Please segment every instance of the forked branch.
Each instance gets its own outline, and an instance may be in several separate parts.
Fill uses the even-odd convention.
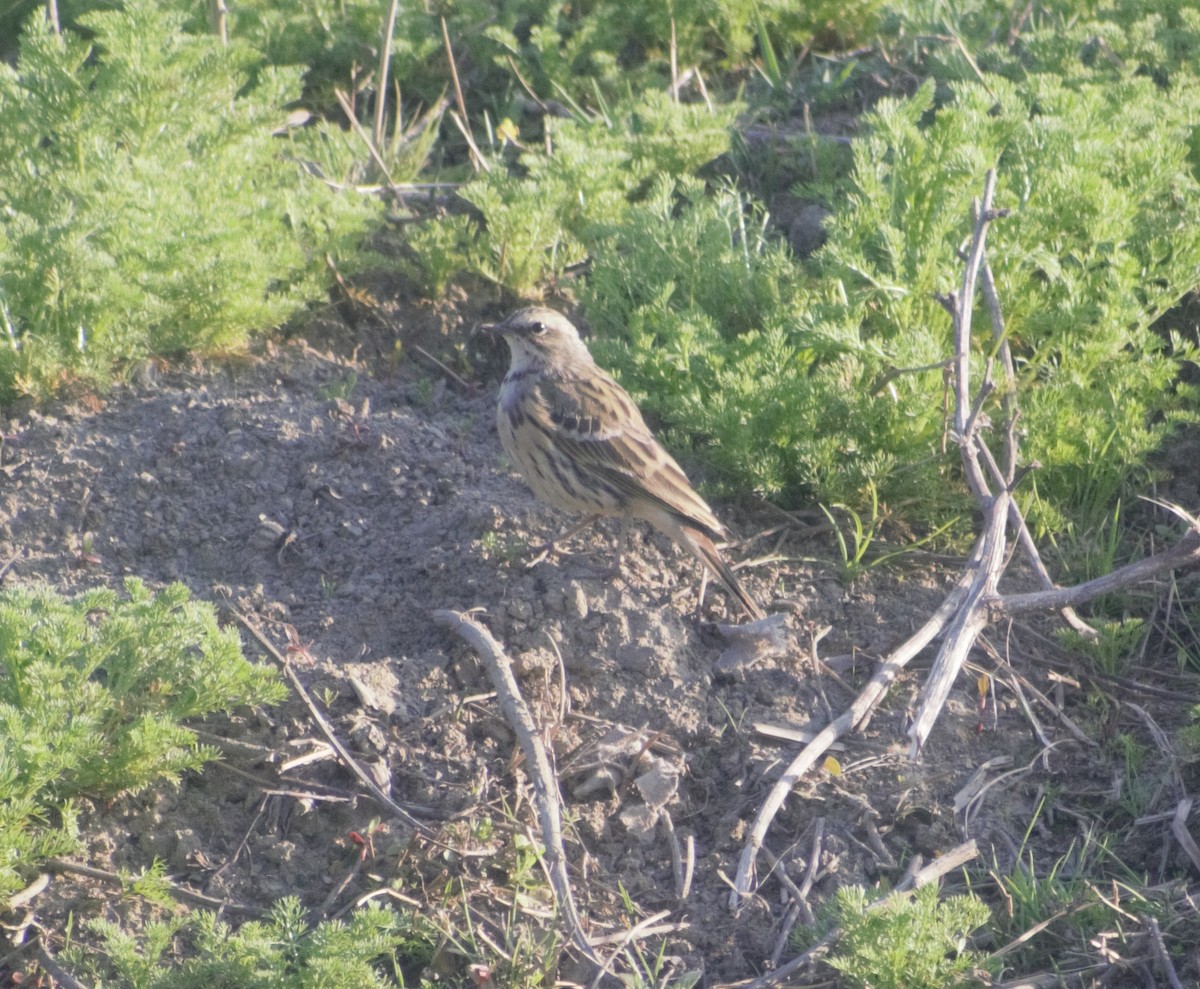
[[[928,644],[941,635],[942,645],[920,694],[918,709],[909,731],[911,757],[917,758],[946,700],[952,685],[983,629],[993,620],[1033,609],[1067,609],[1063,616],[1077,629],[1091,631],[1068,608],[1166,571],[1200,563],[1200,523],[1184,514],[1189,530],[1175,547],[1103,577],[1071,588],[1055,588],[1011,493],[1021,475],[1016,423],[1019,415],[1015,376],[998,299],[985,252],[987,231],[992,221],[1008,214],[993,208],[996,174],[988,171],[982,198],[973,209],[974,228],[960,290],[940,299],[952,316],[954,327],[954,439],[958,445],[968,486],[978,501],[984,522],[965,571],[934,614],[916,633],[886,656],[854,702],[803,748],[771,790],[753,821],[738,866],[728,905],[735,911],[752,891],[757,859],[771,823],[793,788],[838,739],[853,730],[884,697],[901,669]],[[1008,557],[1010,527],[1046,590],[1030,594],[1002,595],[997,588]],[[987,360],[977,382],[972,379],[971,322],[977,284],[981,287],[991,319],[997,357]],[[1005,418],[1003,468],[983,439],[986,402],[999,386]],[[997,385],[992,376],[997,364],[1002,370],[1004,381]]]

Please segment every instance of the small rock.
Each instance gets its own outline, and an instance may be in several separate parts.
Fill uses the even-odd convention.
[[[296,847],[294,843],[285,839],[275,839],[262,845],[258,848],[258,854],[267,861],[277,865],[283,864],[291,861],[296,851]]]
[[[568,616],[579,621],[585,620],[589,612],[589,608],[586,594],[581,584],[577,580],[572,580],[567,585],[564,591],[563,602],[564,610]]]

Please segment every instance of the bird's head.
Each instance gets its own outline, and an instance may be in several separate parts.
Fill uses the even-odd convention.
[[[553,310],[541,307],[532,307],[519,310],[491,328],[492,332],[505,337],[512,355],[510,372],[543,365],[584,360],[590,362],[591,358],[574,325],[563,315]]]

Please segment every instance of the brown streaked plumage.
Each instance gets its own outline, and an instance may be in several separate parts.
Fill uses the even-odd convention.
[[[717,549],[716,542],[724,538],[724,529],[705,501],[695,492],[681,468],[654,438],[629,394],[595,363],[571,322],[559,313],[545,308],[524,308],[492,328],[507,340],[513,359],[500,391],[497,416],[500,441],[537,497],[559,508],[592,516],[616,516],[646,520],[706,565],[754,620],[765,615],[745,591]]]

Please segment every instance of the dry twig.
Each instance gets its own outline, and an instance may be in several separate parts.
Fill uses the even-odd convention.
[[[1166,949],[1157,918],[1150,916],[1147,921],[1149,929],[1151,942],[1155,957],[1166,974],[1172,989],[1184,989],[1183,985]]]
[[[373,127],[372,142],[375,147],[382,147],[389,72],[398,4],[398,0],[390,0],[385,20],[380,51],[380,59],[376,92],[376,103]],[[400,104],[397,96],[396,125],[398,131],[400,122]]]
[[[189,902],[204,908],[220,912],[231,912],[257,917],[263,915],[265,911],[257,907],[226,900],[204,894],[164,879],[167,890],[173,897],[182,901]],[[122,877],[116,873],[60,859],[50,859],[44,865],[50,872],[75,874],[102,881],[117,887],[123,886]]]
[[[490,632],[467,614],[445,609],[432,612],[434,621],[464,639],[481,658],[495,687],[501,710],[516,734],[526,758],[526,771],[530,776],[541,827],[547,868],[558,905],[574,944],[592,963],[601,964],[582,927],[571,887],[563,841],[558,783],[540,734],[512,673],[510,660]]]
[[[1190,833],[1186,823],[1194,802],[1191,798],[1180,801],[1172,818],[1171,829],[1172,833],[1192,862],[1195,868],[1200,872],[1200,848]]]
[[[86,985],[77,979],[60,965],[56,959],[50,954],[44,943],[44,938],[39,938],[37,942],[36,954],[39,963],[54,980],[59,985],[66,989],[90,989]]]
[[[378,803],[415,831],[430,839],[434,839],[433,831],[426,825],[414,818],[411,813],[384,793],[368,771],[354,758],[337,737],[332,727],[319,710],[287,659],[244,614],[235,611],[234,614],[238,621],[270,656],[277,662],[308,709],[316,725],[337,754],[340,760],[359,780]]]
[[[379,168],[387,181],[389,189],[395,190],[397,187],[379,150],[358,120],[349,96],[339,88],[335,90],[335,94],[350,126],[356,135],[360,137],[367,149],[369,154]]]

